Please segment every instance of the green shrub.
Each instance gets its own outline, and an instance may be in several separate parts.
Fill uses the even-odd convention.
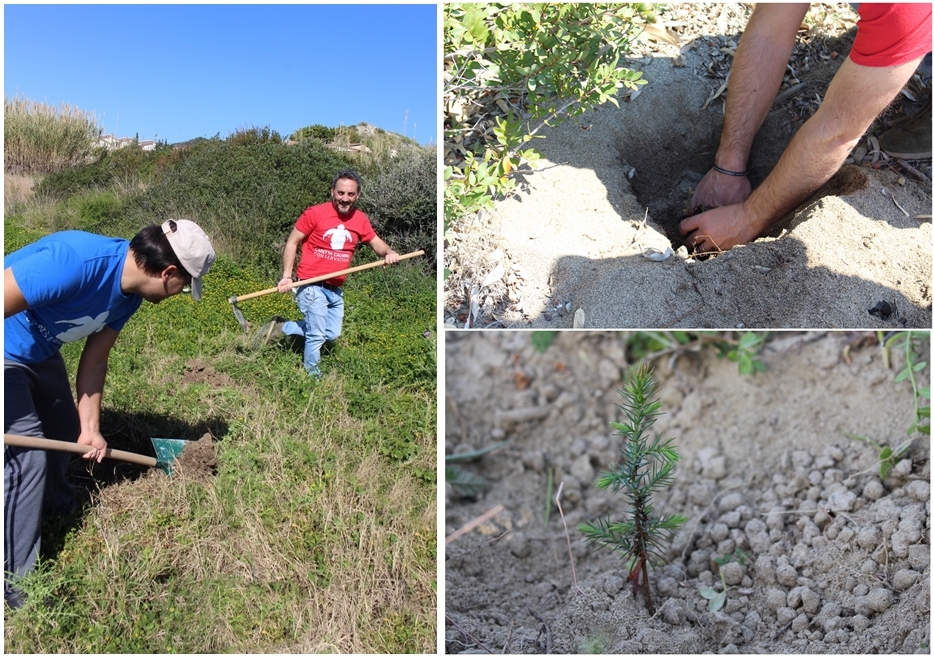
[[[336,134],[336,129],[327,127],[320,124],[316,124],[299,129],[294,132],[289,138],[297,142],[309,139],[315,139],[326,142],[333,140]]]
[[[118,225],[123,215],[124,205],[115,195],[109,192],[98,191],[100,192],[88,192],[77,195],[66,202],[66,206],[75,209],[77,217],[73,224],[64,228],[71,228],[99,234],[109,234],[112,228]]]
[[[640,74],[618,65],[635,34],[637,16],[646,21],[654,20],[650,4],[624,4],[588,3],[527,3],[505,4],[458,3],[444,5],[444,45],[446,72],[444,96],[446,154],[445,158],[445,221],[447,227],[480,208],[489,208],[493,198],[516,189],[511,173],[523,163],[534,163],[539,155],[527,145],[540,128],[580,114],[607,101],[617,103],[614,96],[621,87],[635,88],[645,83]]]
[[[249,146],[270,143],[282,143],[283,140],[279,132],[272,130],[268,125],[260,128],[255,126],[238,130],[233,133],[227,138],[227,142],[241,146]]]
[[[83,191],[116,188],[130,195],[155,181],[161,171],[165,171],[173,165],[172,148],[163,142],[158,145],[154,151],[144,151],[136,145],[103,152],[88,162],[50,174],[43,179],[37,187],[37,193],[53,199],[62,200]]]
[[[404,149],[395,157],[384,160],[369,180],[365,181],[360,206],[369,216],[377,232],[387,240],[393,238],[392,247],[401,252],[424,248],[432,261],[435,257],[437,210],[437,179],[436,148],[423,149]]]
[[[436,148],[421,150],[405,150],[396,157],[384,161],[364,188],[360,205],[384,231],[396,233],[428,228],[435,225],[437,208],[436,195],[437,185],[436,162]]]

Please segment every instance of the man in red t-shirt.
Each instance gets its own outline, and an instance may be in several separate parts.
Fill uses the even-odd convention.
[[[366,243],[389,265],[398,262],[400,256],[377,236],[365,214],[355,208],[360,192],[360,179],[355,171],[342,171],[336,175],[332,184],[330,201],[307,208],[298,219],[287,241],[283,255],[283,276],[277,287],[282,294],[291,290],[292,274],[297,248],[301,246],[301,257],[297,271],[297,280],[309,279],[349,268],[354,251],[358,244]],[[296,288],[296,300],[303,317],[301,321],[269,324],[260,332],[267,342],[272,335],[301,335],[305,336],[304,365],[310,375],[320,379],[321,373],[318,365],[321,348],[325,341],[333,341],[340,335],[343,316],[343,291],[341,287],[346,279],[346,275]]]
[[[770,174],[754,192],[746,176],[750,150],[755,135],[772,106],[808,4],[782,4],[758,3],[743,34],[732,68],[720,144],[712,168],[699,183],[692,200],[693,205],[712,209],[681,221],[680,230],[686,242],[701,252],[715,252],[751,241],[817,190],[836,172],[867,129],[906,84],[931,46],[931,3],[864,3],[859,6],[860,19],[854,45],[833,79],[817,112],[802,125]],[[926,107],[926,151],[913,154],[930,158],[930,101]]]

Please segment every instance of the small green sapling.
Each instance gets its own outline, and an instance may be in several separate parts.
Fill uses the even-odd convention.
[[[654,614],[649,580],[648,567],[662,563],[663,542],[670,540],[672,533],[688,520],[683,515],[654,516],[651,498],[652,494],[672,485],[675,466],[680,457],[671,439],[662,440],[660,436],[649,442],[648,431],[660,415],[661,401],[652,400],[658,389],[651,368],[643,361],[638,367],[631,369],[628,383],[620,392],[625,401],[620,405],[628,422],[611,424],[623,439],[621,461],[613,466],[613,470],[601,473],[596,485],[602,489],[611,488],[615,492],[621,489],[628,500],[628,509],[621,521],[598,520],[594,523],[586,523],[579,526],[588,541],[620,552],[629,565],[630,571],[628,582],[632,582],[634,595],[639,591],[640,581],[649,613]]]

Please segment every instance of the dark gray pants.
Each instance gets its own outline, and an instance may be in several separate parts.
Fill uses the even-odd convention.
[[[20,602],[20,594],[14,586],[15,579],[34,570],[39,552],[43,506],[51,514],[64,514],[70,512],[74,503],[72,488],[65,478],[67,465],[72,457],[70,453],[36,450],[4,446],[4,597],[14,607]],[[23,364],[4,360],[4,419],[5,433],[75,442],[80,434],[80,424],[63,359],[57,354],[46,361],[36,364]]]

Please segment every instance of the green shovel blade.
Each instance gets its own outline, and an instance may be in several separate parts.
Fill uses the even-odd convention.
[[[151,441],[154,449],[158,467],[168,475],[172,475],[174,462],[182,452],[187,442],[179,439],[152,438]]]

